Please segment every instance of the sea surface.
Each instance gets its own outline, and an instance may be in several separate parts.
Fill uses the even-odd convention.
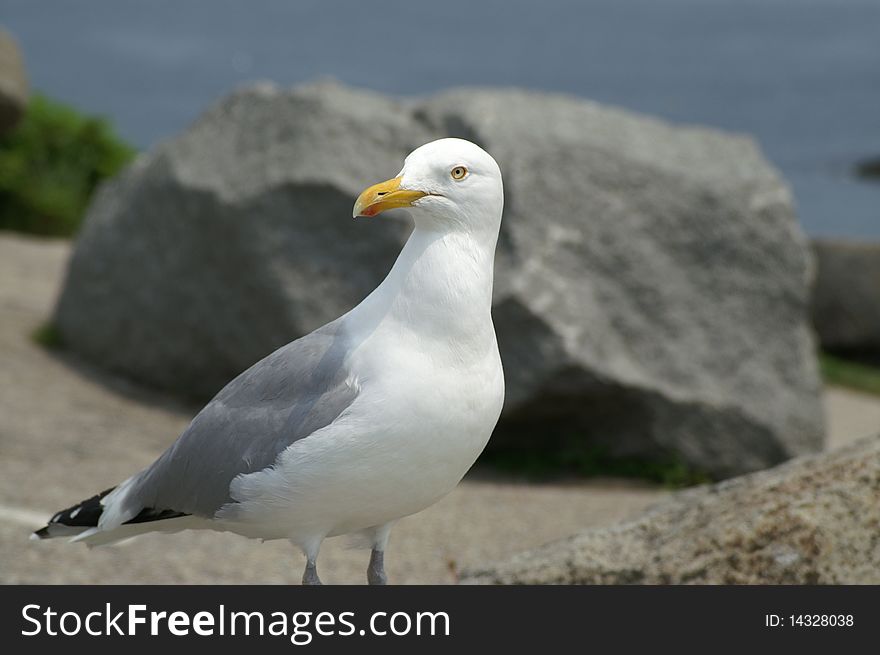
[[[289,85],[330,77],[347,83],[399,95],[418,95],[458,85],[502,85],[564,92],[686,123],[698,123],[754,135],[793,187],[802,223],[810,234],[880,239],[880,182],[859,181],[851,172],[857,160],[880,156],[880,0],[544,0],[529,3],[498,0],[362,0],[0,0],[0,22],[18,36],[34,87],[86,110],[108,115],[126,138],[143,148],[180,131],[210,103],[234,87],[259,78]]]

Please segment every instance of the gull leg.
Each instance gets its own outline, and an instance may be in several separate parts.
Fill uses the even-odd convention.
[[[367,571],[367,580],[370,585],[387,585],[387,577],[384,568],[384,553],[390,534],[391,529],[395,522],[389,522],[389,523],[374,529],[372,532],[372,539],[373,545],[370,559]]]
[[[387,585],[387,577],[384,568],[384,551],[373,549],[371,553],[370,561],[368,566],[367,573],[368,583],[371,585]]]
[[[316,566],[316,562],[323,537],[311,539],[304,543],[293,543],[301,548],[307,559],[306,567],[303,574],[302,581],[302,585],[323,585],[317,573]]]

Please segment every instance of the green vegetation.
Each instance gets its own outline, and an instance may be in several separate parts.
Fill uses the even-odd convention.
[[[875,157],[877,158],[867,159],[857,164],[856,168],[856,172],[859,176],[870,179],[880,179],[880,157]]]
[[[11,133],[0,139],[0,228],[42,235],[67,236],[74,234],[81,222],[90,197],[100,182],[116,173],[134,157],[134,150],[120,139],[106,121],[100,118],[83,115],[71,108],[40,95],[36,95],[31,99],[26,116]]]
[[[635,457],[614,457],[601,447],[590,447],[576,449],[542,452],[511,451],[487,452],[480,457],[480,462],[498,470],[538,480],[545,480],[570,475],[587,478],[594,477],[620,477],[640,479],[661,484],[668,488],[681,488],[711,482],[710,476],[704,472],[694,469],[672,454],[654,459]]]
[[[844,359],[823,352],[820,356],[820,365],[822,376],[827,384],[846,387],[873,394],[880,395],[880,367],[873,366]]]
[[[33,341],[42,346],[49,349],[59,349],[63,348],[63,339],[59,330],[53,323],[45,323],[32,332],[32,337]]]

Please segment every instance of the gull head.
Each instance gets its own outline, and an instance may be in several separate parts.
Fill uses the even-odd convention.
[[[503,189],[500,168],[493,158],[476,144],[457,138],[444,138],[426,144],[416,149],[406,157],[403,168],[396,177],[367,188],[358,198],[354,206],[353,216],[375,216],[389,209],[408,208],[417,226],[440,231],[464,230],[470,232],[486,232],[497,235],[503,207]]]

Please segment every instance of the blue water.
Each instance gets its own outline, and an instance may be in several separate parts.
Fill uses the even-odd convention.
[[[880,155],[880,0],[545,0],[528,4],[497,0],[364,1],[270,0],[0,0],[0,19],[21,41],[34,87],[81,107],[111,116],[124,136],[144,148],[183,129],[206,105],[236,85],[255,79],[269,79],[288,85],[329,76],[345,82],[395,94],[421,94],[456,85],[512,85],[570,93],[683,122],[694,122],[753,134],[793,186],[803,224],[811,234],[880,238],[880,183],[859,182],[850,173],[854,161]]]

